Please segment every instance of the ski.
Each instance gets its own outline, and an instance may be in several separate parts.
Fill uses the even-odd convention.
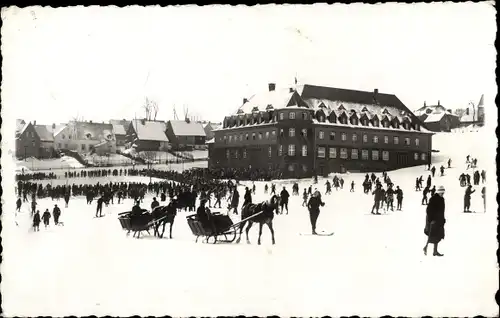
[[[321,231],[316,234],[308,233],[300,233],[301,236],[331,236],[335,233],[333,232],[328,232],[330,233],[323,231]]]

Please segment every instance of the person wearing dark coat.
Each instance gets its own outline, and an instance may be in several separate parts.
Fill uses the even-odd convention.
[[[481,191],[483,202],[484,213],[485,211],[486,213],[486,187],[483,186],[482,190]]]
[[[247,187],[246,186],[244,197],[244,201],[243,205],[251,204],[252,202],[252,197],[251,190]]]
[[[375,214],[379,214],[380,203],[382,199],[383,194],[382,190],[381,185],[378,184],[372,194],[374,195],[374,204],[372,208],[371,214]],[[376,212],[374,213],[374,210],[376,210]]]
[[[280,194],[280,209],[282,214],[284,210],[286,207],[286,214],[288,214],[288,206],[289,194],[285,187],[284,186]]]
[[[48,209],[45,209],[47,210],[43,213],[42,218],[43,222],[45,226],[46,229],[49,225],[49,221],[51,217],[50,213]]]
[[[315,191],[309,200],[308,204],[307,205],[309,211],[312,230],[312,234],[316,236],[316,225],[320,212],[320,206],[324,206],[325,204],[321,199],[321,195],[319,191]]]
[[[160,205],[156,198],[157,197],[153,197],[153,202],[151,204],[151,209],[152,211],[157,207]]]
[[[205,205],[207,201],[206,199],[202,199],[201,201],[200,199],[200,205],[197,209],[196,213],[198,219],[206,229],[211,229],[213,234],[217,231],[216,230],[215,224],[210,211]]]
[[[438,252],[438,245],[441,240],[445,238],[445,231],[444,226],[446,222],[445,217],[445,201],[443,196],[445,192],[445,188],[442,186],[440,186],[437,191],[435,195],[430,199],[426,210],[426,222],[424,232],[428,237],[427,241],[423,249],[425,255],[427,255],[427,248],[429,243],[434,244],[433,256],[442,256],[444,255]]]
[[[239,193],[236,187],[234,189],[233,195],[231,201],[230,208],[228,209],[234,209],[233,213],[236,214],[238,214],[238,211],[237,211],[239,203]]]
[[[432,166],[431,171],[433,179],[434,178],[436,169],[435,166]]]
[[[22,203],[22,202],[21,198],[18,198],[16,202],[16,211],[20,211]]]
[[[163,191],[160,195],[160,198],[161,202],[165,202],[166,200],[166,195]]]
[[[471,194],[475,192],[475,190],[472,190],[472,186],[470,185],[466,188],[464,196],[464,212],[467,213],[472,212],[470,211],[471,199]]]
[[[97,201],[96,217],[101,217],[102,215],[102,207],[104,200],[102,196],[97,200]]]
[[[39,210],[37,210],[33,217],[33,230],[36,231],[34,232],[39,231],[39,227],[41,220],[40,214]]]
[[[402,207],[403,196],[403,192],[400,188],[399,186],[396,187],[396,191],[397,209],[399,211],[401,211]]]
[[[53,209],[53,213],[54,221],[55,225],[58,225],[59,223],[59,218],[61,214],[61,210],[60,209],[57,205],[56,203]]]

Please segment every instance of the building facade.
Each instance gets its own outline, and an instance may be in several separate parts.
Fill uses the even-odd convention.
[[[126,130],[126,144],[127,148],[134,147],[138,152],[145,151],[166,151],[169,147],[169,140],[166,134],[167,124],[163,121],[156,121],[141,119],[131,121]]]
[[[269,91],[245,100],[235,115],[225,117],[222,128],[214,131],[215,137],[213,143],[209,147],[209,166],[215,168],[239,168],[278,169],[287,177],[309,177],[316,174],[323,175],[334,172],[355,171],[381,171],[426,164],[431,161],[432,133],[423,127],[421,121],[405,107],[396,96],[375,92],[363,92],[308,85],[276,90],[274,84],[269,84]]]
[[[64,150],[72,150],[82,154],[91,154],[95,153],[99,155],[105,155],[111,153],[116,153],[116,140],[113,133],[113,128],[111,124],[103,123],[95,123],[91,121],[74,121],[60,127],[55,127],[54,138],[54,148]]]
[[[52,158],[56,156],[55,152],[54,143],[54,131],[57,125],[54,124],[50,125],[33,125],[40,139],[40,152],[39,154],[41,158]]]
[[[206,148],[205,141],[206,143],[206,134],[202,124],[198,122],[192,122],[188,119],[184,120],[171,120],[167,122],[167,135],[174,150],[183,150],[202,149]]]
[[[447,109],[439,103],[441,102],[438,101],[437,105],[428,105],[424,102],[423,107],[417,109],[414,113],[423,123],[426,128],[431,131],[436,132],[449,132],[453,129],[459,127],[460,123],[460,117],[452,113],[451,109]]]
[[[40,158],[40,138],[34,127],[34,125],[30,122],[27,123],[23,120],[16,120],[16,137],[15,141],[16,151],[15,153],[17,158],[26,158],[31,157]]]

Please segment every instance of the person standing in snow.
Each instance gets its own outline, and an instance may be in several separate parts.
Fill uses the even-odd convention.
[[[284,186],[280,194],[280,207],[281,213],[283,213],[285,208],[286,208],[286,213],[288,216],[288,201],[290,196],[288,192]]]
[[[18,198],[16,202],[16,211],[19,211],[19,213],[21,208],[22,202],[21,198]]]
[[[423,191],[423,195],[421,204],[423,205],[427,205],[428,203],[427,195],[429,192],[430,191],[429,186],[426,186]]]
[[[435,166],[432,166],[431,171],[432,176],[434,179],[436,169]]]
[[[486,181],[486,171],[484,170],[481,171],[481,175],[482,183],[484,184]]]
[[[269,193],[268,192],[268,184],[265,184],[264,191],[265,194]]]
[[[60,209],[57,205],[56,203],[53,209],[53,213],[54,221],[55,225],[58,225],[59,223],[59,218],[61,214],[61,210]]]
[[[308,204],[307,205],[309,211],[310,217],[311,226],[313,235],[316,235],[316,225],[320,212],[320,206],[324,206],[325,204],[321,199],[321,194],[316,190],[309,200]]]
[[[440,174],[441,177],[444,176],[444,171],[445,169],[443,165],[441,165],[440,170],[441,176]]]
[[[448,163],[448,168],[451,168],[451,158],[449,158]]]
[[[302,206],[306,206],[307,204],[308,195],[307,190],[305,187],[304,189],[302,197],[303,195],[303,201]]]
[[[326,183],[325,182],[326,187],[326,191],[325,194],[331,194],[331,185],[328,179]]]
[[[229,208],[230,209],[234,209],[233,213],[236,214],[238,214],[238,211],[237,211],[239,203],[239,193],[236,187],[237,186],[235,186],[232,197],[231,202]]]
[[[252,190],[252,192],[255,196],[256,188],[255,183],[253,183]]]
[[[387,210],[391,209],[391,211],[394,211],[393,203],[394,199],[394,195],[395,191],[392,189],[392,185],[391,184],[386,192],[386,202]]]
[[[31,205],[31,214],[32,216],[35,212],[37,203],[36,204],[36,200],[32,200]]]
[[[50,213],[48,209],[46,209],[42,216],[43,223],[44,223],[46,229],[49,225],[49,221],[51,217]]]
[[[350,192],[354,192],[354,188],[355,184],[353,180],[351,183],[351,185]]]
[[[484,211],[482,212],[486,212],[486,189],[484,185],[481,191],[483,202],[483,207]]]
[[[372,214],[379,214],[380,203],[382,199],[383,193],[382,195],[382,190],[381,185],[377,185],[375,190],[373,191],[372,195],[374,195],[374,202],[371,213]],[[374,210],[376,210],[376,212],[374,213]]]
[[[398,211],[401,211],[402,207],[403,195],[403,191],[399,188],[401,187],[397,186],[396,189],[397,208]]]
[[[444,226],[446,222],[445,217],[445,202],[444,198],[445,188],[442,186],[440,186],[437,191],[437,192],[430,200],[426,210],[426,223],[425,227],[424,232],[428,237],[427,241],[423,249],[425,255],[427,255],[427,248],[429,243],[434,244],[434,249],[433,256],[442,256],[444,255],[438,252],[438,245],[441,240],[445,238],[445,231]]]
[[[153,202],[151,204],[151,211],[152,211],[160,205],[156,198],[157,197],[153,197]]]
[[[276,187],[274,183],[271,185],[271,195],[277,194],[276,193]]]
[[[38,209],[34,214],[33,219],[33,229],[35,232],[39,231],[39,227],[41,220],[40,213]]]
[[[247,187],[246,186],[245,190],[243,206],[248,205],[246,204],[251,204],[252,202],[252,197],[251,190]]]
[[[96,217],[100,217],[102,216],[102,212],[103,204],[104,200],[102,196],[97,200],[97,202]]]
[[[472,211],[470,211],[470,206],[471,194],[475,192],[475,190],[472,190],[472,186],[470,185],[466,188],[464,196],[464,213],[468,213]]]

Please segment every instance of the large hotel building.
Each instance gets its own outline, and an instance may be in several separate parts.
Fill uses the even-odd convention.
[[[267,91],[244,100],[242,105],[236,113],[225,117],[222,128],[214,131],[214,138],[209,143],[209,166],[215,168],[241,168],[278,169],[287,177],[309,177],[315,174],[324,175],[333,172],[358,171],[365,172],[389,170],[430,163],[433,133],[423,127],[421,122],[395,95],[379,93],[377,89],[371,92],[342,89],[309,85],[298,85],[292,88],[276,89],[276,84],[270,83]]]

